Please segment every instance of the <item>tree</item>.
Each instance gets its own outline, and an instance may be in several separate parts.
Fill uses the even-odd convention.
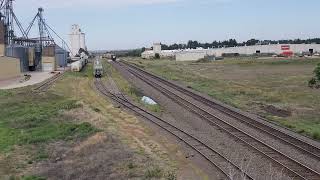
[[[195,41],[189,40],[187,44],[187,48],[194,49],[198,48],[199,46],[200,48],[200,45],[198,41]]]
[[[255,39],[251,39],[247,41],[246,44],[247,46],[251,46],[255,45],[260,41]]]
[[[161,44],[161,49],[164,50],[169,50],[169,47],[165,44]]]

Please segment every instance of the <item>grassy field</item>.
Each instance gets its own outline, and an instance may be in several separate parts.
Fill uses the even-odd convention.
[[[117,70],[108,63],[104,63],[105,67],[108,69],[108,73],[113,79],[116,83],[120,90],[125,94],[130,96],[135,102],[139,103],[144,106],[149,110],[157,113],[161,113],[163,110],[159,104],[153,105],[149,105],[142,102],[141,100],[144,95],[136,88],[133,86],[123,77],[121,75]]]
[[[79,108],[82,106],[78,101],[70,97],[66,97],[56,94],[51,91],[46,93],[36,94],[32,92],[30,88],[21,88],[23,89],[11,90],[0,90],[0,137],[0,177],[12,174],[11,179],[21,179],[18,177],[13,176],[18,173],[23,169],[32,164],[48,158],[49,156],[45,148],[46,145],[57,141],[72,141],[78,139],[83,139],[99,131],[89,123],[83,122],[75,123],[69,117],[64,115],[64,112]],[[22,176],[22,179],[43,179],[43,178],[35,176]]]
[[[33,94],[30,87],[14,90],[0,91],[0,179],[27,180],[40,180],[61,175],[65,177],[94,177],[98,175],[104,179],[108,179],[109,175],[117,176],[121,179],[133,178],[144,179],[160,178],[165,179],[175,179],[177,170],[175,158],[179,159],[182,155],[175,146],[167,142],[160,144],[158,143],[166,140],[159,137],[133,116],[112,105],[109,101],[98,94],[94,88],[92,69],[92,64],[89,64],[81,73],[68,72],[47,92],[39,94]],[[174,158],[169,156],[178,153]],[[56,161],[58,155],[58,163]]]
[[[43,143],[54,140],[62,140],[72,139],[78,137],[84,137],[96,131],[89,123],[76,124],[66,121],[64,116],[59,115],[59,112],[76,108],[81,105],[70,99],[65,99],[60,96],[52,94],[45,94],[39,95],[31,93],[21,92],[10,92],[2,91],[0,97],[0,112],[1,116],[0,131],[0,152],[6,152],[12,149],[15,145],[34,144]]]
[[[308,81],[313,76],[312,73],[316,65],[320,63],[320,59],[291,59],[287,60],[273,59],[228,59],[220,61],[204,63],[190,62],[178,62],[166,60],[159,60],[157,61],[128,58],[133,62],[145,69],[160,75],[165,78],[180,82],[196,90],[207,94],[216,99],[243,110],[263,116],[270,120],[316,139],[320,140],[320,90],[308,88]]]

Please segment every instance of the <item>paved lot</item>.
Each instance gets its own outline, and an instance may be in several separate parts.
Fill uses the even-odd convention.
[[[54,75],[53,73],[45,72],[29,72],[25,74],[31,75],[31,78],[27,81],[23,81],[24,78],[23,73],[20,77],[11,79],[5,80],[0,81],[0,89],[13,89],[27,86],[34,85],[43,81],[53,76]]]

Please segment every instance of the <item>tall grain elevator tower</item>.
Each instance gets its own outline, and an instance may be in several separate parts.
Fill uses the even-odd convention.
[[[87,50],[86,45],[85,37],[85,33],[82,32],[79,25],[75,24],[73,24],[71,29],[71,33],[69,34],[71,47],[71,56],[74,57],[76,56],[81,48],[85,50]]]

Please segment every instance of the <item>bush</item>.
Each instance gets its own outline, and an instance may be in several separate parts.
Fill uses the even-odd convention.
[[[312,135],[313,138],[319,140],[320,138],[320,132],[313,132]]]
[[[155,59],[160,59],[160,54],[158,53],[155,54]]]
[[[319,63],[314,71],[315,76],[318,81],[320,81],[320,63]]]
[[[21,180],[46,180],[46,178],[37,176],[26,176],[21,178],[23,179]]]
[[[177,180],[177,177],[175,173],[173,172],[168,172],[166,176],[166,179],[169,180]]]
[[[308,83],[309,87],[311,88],[315,88],[319,89],[320,87],[320,62],[315,69],[314,71],[315,77],[312,78]]]
[[[308,84],[310,88],[316,87],[314,86],[318,83],[317,82],[316,78],[312,78],[309,82]]]
[[[145,172],[145,176],[144,174],[145,179],[154,179],[152,178],[160,179],[163,175],[163,174],[162,170],[158,167],[154,167],[150,169],[149,169]]]

